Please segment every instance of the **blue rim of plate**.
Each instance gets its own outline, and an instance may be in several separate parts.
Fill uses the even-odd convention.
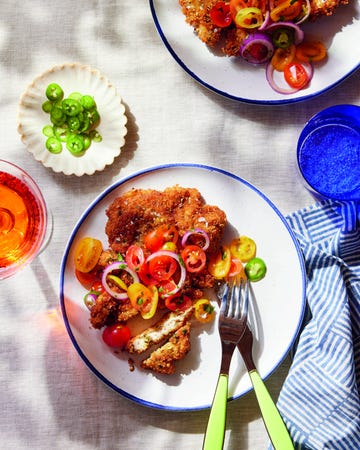
[[[184,163],[174,163],[154,166],[138,171],[115,182],[107,188],[88,206],[79,219],[74,228],[67,243],[61,263],[60,274],[60,303],[62,314],[66,329],[74,346],[81,358],[90,370],[106,385],[126,398],[144,406],[162,410],[175,411],[191,411],[208,409],[212,405],[203,405],[198,407],[182,408],[162,405],[145,400],[128,393],[111,382],[97,369],[85,355],[79,345],[71,329],[66,310],[63,287],[66,265],[71,246],[79,229],[88,216],[96,205],[109,194],[120,186],[138,177],[146,175],[148,173],[169,169],[178,168],[192,168],[219,173],[236,180],[255,192],[272,208],[287,230],[295,247],[301,271],[303,291],[301,309],[297,326],[289,343],[279,360],[268,374],[263,378],[265,379],[275,372],[292,348],[302,327],[306,309],[306,274],[305,265],[302,252],[295,236],[285,218],[275,205],[260,191],[250,183],[238,176],[234,174],[219,168],[202,164]],[[239,396],[233,396],[227,400],[230,401],[237,399],[253,389],[251,387]]]
[[[195,80],[208,89],[226,98],[246,103],[265,105],[279,105],[295,103],[311,99],[331,90],[343,82],[360,68],[360,62],[350,71],[340,78],[337,81],[314,93],[294,98],[287,98],[276,100],[257,100],[234,96],[225,92],[206,82],[194,73],[178,56],[168,41],[163,31],[157,16],[154,4],[154,0],[149,0],[152,15],[157,31],[161,38],[166,48],[178,64]]]

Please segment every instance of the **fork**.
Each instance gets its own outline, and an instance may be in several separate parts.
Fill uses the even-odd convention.
[[[205,434],[203,445],[203,450],[221,450],[223,447],[225,433],[229,370],[233,353],[245,330],[247,318],[246,311],[244,312],[243,303],[242,301],[245,297],[241,295],[242,286],[234,281],[230,287],[226,282],[222,296],[219,318],[219,332],[221,341],[222,353],[221,365],[218,379]]]
[[[252,353],[253,343],[253,335],[246,319],[245,320],[246,323],[244,332],[240,340],[237,345],[243,359],[251,380],[258,403],[261,411],[264,424],[272,444],[275,450],[294,450],[293,444],[287,429],[278,410],[258,372],[254,362]],[[247,280],[244,290],[244,314],[247,314],[249,298],[249,283]]]

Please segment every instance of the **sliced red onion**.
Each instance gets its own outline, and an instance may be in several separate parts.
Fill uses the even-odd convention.
[[[125,292],[120,293],[114,290],[108,285],[107,280],[107,275],[116,270],[124,270],[132,276],[134,283],[140,282],[137,274],[127,266],[127,264],[121,261],[112,263],[105,268],[102,275],[102,283],[107,293],[113,297],[119,300],[126,300],[128,297],[127,293]]]
[[[270,37],[266,34],[262,32],[254,32],[247,37],[243,42],[240,49],[240,54],[242,58],[251,63],[255,64],[259,64],[267,62],[272,56],[274,52],[274,46],[272,42]],[[260,53],[258,54],[257,56],[256,52]],[[259,49],[262,51],[259,52]]]
[[[262,30],[266,29],[270,22],[270,10],[267,10],[265,14],[263,23],[261,25],[258,29],[260,31],[264,31]]]
[[[179,266],[180,270],[180,278],[174,290],[164,295],[166,298],[175,294],[183,287],[186,277],[186,270],[178,254],[177,253],[166,250],[160,250],[156,252],[155,252],[148,256],[147,260],[146,258],[146,263],[150,261],[154,258],[160,256],[167,256],[172,258],[176,260]]]
[[[97,299],[97,295],[94,294],[90,292],[88,292],[84,297],[84,303],[89,310],[95,305]]]
[[[266,27],[265,31],[270,34],[279,28],[290,28],[294,30],[294,44],[297,45],[301,43],[303,41],[304,37],[304,33],[302,29],[296,24],[292,22],[288,22],[283,21],[285,22],[276,22],[271,24]]]
[[[182,247],[185,247],[187,243],[188,238],[193,235],[202,235],[205,241],[203,246],[201,248],[205,251],[209,248],[210,242],[210,240],[208,234],[203,230],[199,228],[195,228],[194,230],[190,230],[185,233],[182,239],[181,243]]]
[[[303,88],[282,87],[277,84],[274,79],[274,72],[275,70],[271,62],[269,62],[266,68],[266,77],[269,84],[275,91],[281,94],[292,94],[297,92]],[[312,79],[313,75],[313,66],[309,63],[301,63],[307,72],[309,78],[309,82]]]

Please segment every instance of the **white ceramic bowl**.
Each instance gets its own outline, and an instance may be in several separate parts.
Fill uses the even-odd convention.
[[[120,153],[125,141],[127,119],[122,99],[115,88],[106,77],[97,70],[78,63],[65,63],[48,70],[33,80],[21,97],[19,106],[18,119],[18,131],[24,144],[37,161],[56,172],[61,172],[67,175],[81,176],[85,174],[92,175],[97,171],[101,171],[107,166],[112,164],[114,160]],[[102,137],[102,141],[98,143],[93,142],[88,150],[81,156],[75,157],[64,147],[61,153],[55,154],[49,152],[45,146],[46,138],[42,132],[44,125],[51,124],[49,115],[42,110],[42,104],[46,99],[45,90],[49,83],[57,83],[63,88],[65,98],[73,92],[94,96],[101,119],[97,129]]]

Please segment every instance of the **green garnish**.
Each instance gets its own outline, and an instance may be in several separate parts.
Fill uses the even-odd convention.
[[[91,145],[92,142],[102,142],[102,137],[96,129],[100,121],[100,115],[97,109],[96,103],[93,97],[89,95],[83,95],[78,92],[74,92],[64,99],[64,90],[56,83],[52,83],[47,86],[45,93],[47,98],[42,105],[42,109],[45,113],[49,114],[52,125],[45,125],[42,130],[47,139],[45,145],[48,150],[53,154],[62,152],[62,143],[64,143],[69,152],[75,156],[82,156]]]

